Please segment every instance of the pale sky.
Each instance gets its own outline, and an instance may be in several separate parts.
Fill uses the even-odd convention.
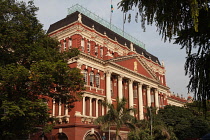
[[[147,51],[152,54],[159,58],[160,62],[164,61],[166,72],[166,79],[167,85],[170,89],[170,91],[180,95],[183,94],[184,97],[187,97],[187,93],[188,91],[186,87],[188,84],[189,78],[185,75],[184,66],[186,54],[184,49],[182,50],[180,49],[181,47],[172,43],[164,43],[164,42],[158,32],[156,32],[156,26],[147,26],[145,33],[141,28],[140,17],[138,23],[135,22],[135,14],[133,14],[131,23],[127,23],[124,25],[125,31],[137,39],[143,42]],[[67,9],[76,4],[78,4],[86,8],[97,15],[106,20],[110,22],[110,14],[111,0],[34,0],[35,5],[40,8],[38,12],[37,11],[37,16],[40,21],[44,26],[44,30],[48,30],[49,26],[54,23],[64,18],[68,15]],[[121,0],[112,0],[112,4],[114,9],[112,16],[112,24],[122,29],[123,27],[123,14],[120,9],[117,8],[117,3]],[[133,12],[137,12],[134,9]],[[29,1],[25,0],[23,1]]]

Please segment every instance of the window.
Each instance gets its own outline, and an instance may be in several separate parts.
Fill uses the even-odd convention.
[[[154,103],[154,95],[152,93],[151,98],[151,103]]]
[[[134,89],[133,92],[133,98],[137,98],[137,89]]]
[[[87,70],[84,70],[82,71],[83,77],[85,84],[87,84]]]
[[[162,97],[158,96],[159,103],[161,106],[161,98]]]
[[[103,55],[103,48],[101,46],[100,51],[100,56],[102,59]]]
[[[59,49],[59,52],[61,52],[61,44],[58,45]]]
[[[94,86],[94,73],[92,71],[90,74],[90,86]]]
[[[73,48],[72,47],[72,40],[73,39],[69,38],[69,49]]]
[[[96,87],[99,88],[100,88],[100,75],[98,74],[96,74],[95,79],[96,83]]]
[[[63,43],[64,51],[66,51],[66,41],[65,39]]]
[[[84,39],[82,39],[81,42],[81,49],[84,53]]]
[[[95,49],[95,55],[98,56],[98,46],[96,44]]]
[[[87,50],[89,54],[90,52],[90,42],[88,42],[87,46]]]
[[[122,81],[122,94],[124,97],[125,91],[124,92],[125,89],[125,83],[123,79]]]
[[[111,96],[113,97],[114,96],[113,87],[113,78],[111,78],[110,85]]]

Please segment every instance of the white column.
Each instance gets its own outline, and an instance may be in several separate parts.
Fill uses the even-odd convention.
[[[133,103],[134,105],[133,100],[133,80],[129,80],[129,108],[133,108]],[[134,115],[134,112],[131,112],[131,115]]]
[[[52,116],[55,116],[55,98],[53,98],[53,107],[52,112]]]
[[[147,106],[150,107],[151,107],[151,97],[150,88],[151,87],[147,86]]]
[[[159,102],[158,99],[159,101],[158,96],[158,91],[159,90],[155,89],[155,106],[157,109],[158,111],[159,107]]]
[[[62,103],[61,105],[61,99],[59,99],[59,111],[58,116],[61,116],[61,107]]]
[[[86,109],[85,98],[85,96],[83,96],[83,110],[82,114],[85,115],[87,115],[85,113]]]
[[[112,72],[108,71],[106,73],[106,93],[107,101],[108,103],[112,103],[111,98],[111,90],[110,86],[111,82],[111,73]]]
[[[65,114],[67,117],[68,113],[68,104],[66,104],[65,107]]]
[[[69,123],[69,119],[70,115],[68,113],[68,104],[65,104],[65,118],[66,116],[65,120],[68,124]]]
[[[99,114],[98,109],[98,100],[97,98],[95,104],[96,102],[96,117],[98,117],[98,112]]]
[[[118,78],[118,95],[119,99],[122,99],[123,95],[122,94],[122,76],[119,75]]]
[[[90,116],[92,116],[92,98],[90,96]]]
[[[143,108],[143,103],[142,90],[142,84],[140,83],[138,83],[138,94],[139,98],[138,96],[139,100],[139,118],[140,120],[144,119]]]
[[[102,117],[104,114],[104,106],[102,104]],[[103,102],[103,101],[102,100],[102,102]]]

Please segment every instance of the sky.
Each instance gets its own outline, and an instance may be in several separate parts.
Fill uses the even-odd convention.
[[[145,32],[142,30],[140,22],[140,16],[137,24],[134,19],[137,9],[135,9],[129,13],[133,14],[132,15],[131,23],[125,23],[124,27],[124,31],[139,40],[145,44],[145,49],[150,53],[158,57],[160,62],[164,62],[165,67],[166,71],[166,79],[167,85],[170,89],[170,91],[180,95],[182,94],[185,97],[187,97],[188,90],[186,87],[188,84],[189,80],[188,76],[185,76],[184,66],[186,54],[184,49],[179,49],[182,47],[173,43],[173,39],[171,43],[167,42],[164,42],[159,34],[156,30],[157,27],[148,25]],[[72,7],[73,5],[78,4],[82,6],[104,19],[110,22],[111,8],[111,1],[114,8],[112,15],[112,24],[122,29],[123,27],[123,12],[119,9],[117,5],[121,0],[34,0],[35,6],[39,7],[39,11],[37,13],[37,17],[43,25],[44,30],[48,30],[49,26],[54,23],[64,18],[68,15],[68,8]],[[22,0],[26,2],[29,0]]]

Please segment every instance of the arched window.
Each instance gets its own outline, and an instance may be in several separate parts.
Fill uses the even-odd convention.
[[[95,79],[96,83],[96,87],[99,88],[100,88],[100,75],[98,74],[96,74]]]
[[[84,39],[81,39],[81,51],[84,52]]]
[[[90,86],[94,86],[94,73],[92,71],[90,74]]]
[[[84,79],[85,84],[87,84],[88,77],[87,70],[83,70],[82,72],[83,76],[83,81]]]

